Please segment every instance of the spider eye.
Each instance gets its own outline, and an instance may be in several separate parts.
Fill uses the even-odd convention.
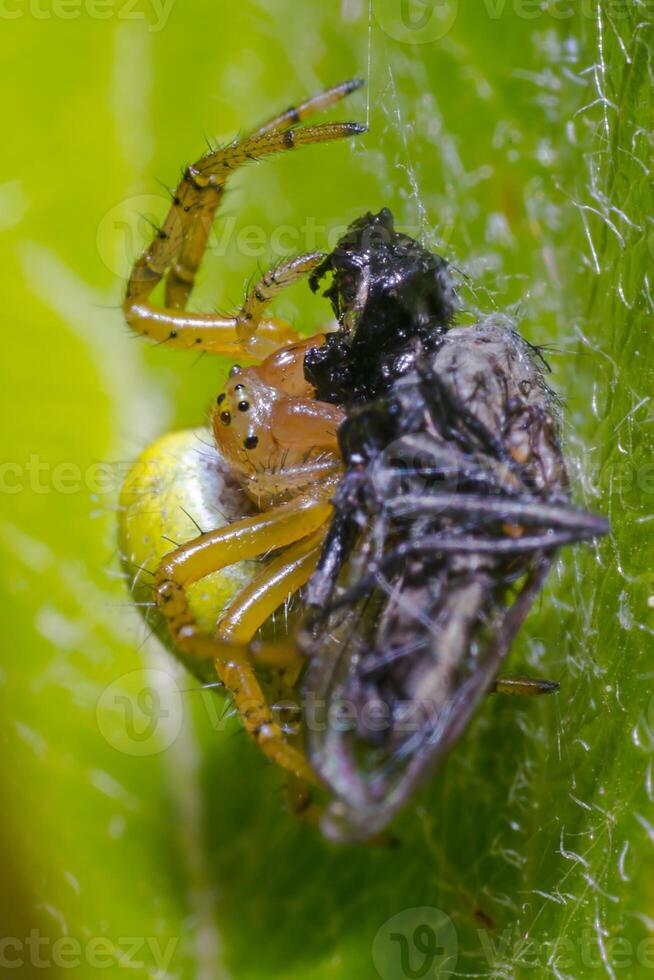
[[[248,402],[244,400],[239,402],[237,407],[240,412],[246,412],[249,410],[250,406],[249,402]]]
[[[225,425],[229,425],[231,421],[231,413],[228,411],[223,411],[220,416],[221,422]]]
[[[258,444],[258,437],[254,435],[250,435],[245,439],[243,444],[246,449],[251,450],[255,448]]]

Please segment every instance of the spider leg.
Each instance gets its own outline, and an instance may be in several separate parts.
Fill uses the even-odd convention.
[[[187,236],[195,223],[197,212],[203,209],[208,192],[223,195],[230,173],[245,163],[301,146],[332,141],[359,134],[365,130],[360,124],[351,122],[336,122],[320,124],[302,128],[256,133],[216,151],[206,154],[195,163],[187,167],[173,197],[173,203],[162,225],[150,245],[136,262],[129,282],[126,305],[146,299],[178,258]]]
[[[318,782],[311,767],[301,752],[287,742],[280,725],[276,723],[250,661],[250,652],[247,644],[230,643],[204,632],[193,622],[183,587],[169,580],[160,586],[157,599],[164,614],[174,616],[175,624],[170,627],[178,647],[186,653],[205,659],[213,659],[220,679],[229,693],[249,735],[268,758],[303,781],[314,785]]]
[[[251,624],[257,619],[251,613],[247,630],[243,624],[237,641],[206,633],[197,626],[189,605],[186,587],[210,573],[231,564],[295,542],[312,535],[326,522],[332,507],[324,501],[307,498],[293,501],[272,511],[241,520],[223,529],[203,535],[176,550],[166,557],[154,576],[153,585],[156,602],[167,622],[172,638],[182,651],[192,656],[213,660],[219,677],[229,692],[248,732],[267,757],[302,780],[316,784],[316,779],[309,764],[301,753],[287,742],[279,725],[275,722],[251,663],[266,647],[262,644],[251,645]]]
[[[309,275],[325,257],[323,253],[309,253],[296,257],[269,270],[249,292],[237,317],[236,333],[239,341],[246,345],[255,337],[264,311],[278,293],[299,280]]]
[[[313,533],[329,519],[332,509],[330,503],[318,498],[300,497],[275,508],[237,521],[221,529],[203,534],[173,551],[166,557],[155,575],[154,586],[169,578],[179,585],[185,587],[213,572],[240,561],[258,557],[269,551],[287,546]]]
[[[147,303],[134,306],[128,316],[130,326],[153,341],[175,348],[199,350],[261,360],[277,350],[281,345],[299,340],[299,336],[281,320],[273,318],[262,320],[264,310],[279,292],[310,273],[323,258],[323,253],[312,253],[296,257],[272,269],[250,290],[240,311],[233,317],[176,310]]]
[[[273,612],[292,594],[305,585],[317,565],[326,529],[324,525],[317,531],[290,547],[268,564],[260,576],[241,592],[226,610],[218,624],[217,635],[225,641],[247,643]],[[277,682],[272,685],[278,697],[288,704],[295,704],[293,689],[305,661],[296,646],[289,644],[263,644],[258,648],[251,644],[251,658],[256,663],[276,667]],[[316,782],[302,778],[296,769],[287,773],[286,796],[289,811],[307,821],[316,823],[321,811],[313,802],[311,786]],[[217,671],[221,675],[221,668],[217,663]],[[301,717],[299,705],[297,709]]]
[[[366,128],[356,123],[338,122],[291,129],[297,115],[301,119],[341,98],[359,86],[355,83],[345,83],[272,120],[250,135],[206,155],[186,169],[173,197],[172,206],[153,240],[134,265],[123,306],[128,324],[135,330],[159,342],[216,352],[232,354],[239,339],[237,332],[238,318],[183,313],[194,282],[195,274],[205,250],[210,227],[225,190],[230,173],[246,162],[304,145],[331,141],[362,133]],[[166,307],[156,307],[149,302],[155,286],[167,275]],[[275,324],[268,330],[279,332],[279,324]]]
[[[184,309],[192,290],[199,265],[203,256],[214,219],[224,193],[224,185],[220,188],[209,188],[205,191],[202,203],[193,213],[192,225],[182,245],[177,260],[171,269],[166,282],[166,305],[174,309]],[[251,134],[252,138],[262,136],[273,131],[284,131],[301,122],[310,116],[330,108],[364,84],[363,79],[353,79],[322,92],[270,119]]]
[[[324,524],[316,531],[285,550],[281,554],[266,565],[262,573],[240,592],[222,615],[217,628],[217,635],[225,640],[237,643],[249,642],[258,630],[274,611],[282,605],[289,595],[296,592],[306,584],[318,562],[321,546],[328,526]],[[301,654],[296,653],[295,664],[302,664]]]
[[[359,89],[365,84],[365,80],[361,78],[353,78],[312,96],[304,102],[289,108],[280,114],[270,119],[255,131],[255,135],[262,135],[273,130],[286,130],[309,117],[332,107],[353,92]]]

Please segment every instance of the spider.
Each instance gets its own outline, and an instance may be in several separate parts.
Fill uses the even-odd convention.
[[[155,500],[176,512],[163,525],[175,537],[179,509],[189,503],[215,526],[160,557],[154,570],[153,595],[169,639],[198,675],[212,663],[252,738],[269,759],[288,771],[294,810],[309,809],[312,785],[326,786],[333,798],[322,818],[323,833],[336,840],[360,840],[380,832],[460,735],[478,701],[488,691],[537,695],[557,688],[551,681],[496,679],[509,646],[546,576],[557,547],[607,533],[606,521],[571,508],[554,399],[544,380],[545,364],[506,318],[483,319],[471,327],[454,327],[457,299],[445,260],[396,230],[388,208],[354,221],[333,252],[302,255],[273,268],[249,291],[239,313],[229,317],[185,311],[227,179],[238,165],[276,152],[359,134],[366,128],[353,122],[297,127],[297,123],[336,103],[363,84],[354,79],[322,93],[187,168],[162,226],[133,268],[123,308],[129,327],[156,343],[229,355],[252,366],[234,366],[211,411],[212,443],[206,460],[193,458],[187,437],[170,437],[143,457],[154,464],[153,480],[128,479],[128,488],[144,489],[146,509]],[[302,340],[288,324],[267,315],[268,305],[283,288],[306,277],[315,292],[326,276],[338,328]],[[297,739],[304,731],[276,720],[259,678],[262,666],[274,675],[283,693],[295,689],[300,678],[308,753]],[[303,590],[305,612],[295,639],[261,640],[259,632],[290,596]],[[316,698],[329,708],[344,699],[358,718],[352,727],[310,725],[305,706]],[[168,500],[161,496],[162,454],[177,459],[178,469]],[[215,624],[210,603],[196,591],[205,580],[218,587],[224,608]],[[377,706],[384,708],[386,724],[371,731],[360,719]],[[140,528],[145,515],[127,499],[123,506]],[[406,704],[424,711],[407,733]],[[165,306],[154,305],[151,293],[164,280]],[[134,555],[134,534],[126,533],[126,551]],[[224,512],[212,518],[211,498]]]
[[[153,594],[175,647],[191,662],[213,662],[219,678],[233,700],[247,731],[267,757],[309,785],[318,781],[304,755],[286,739],[267,702],[254,667],[259,663],[298,672],[303,661],[291,643],[258,643],[253,638],[275,610],[305,585],[315,568],[332,512],[331,499],[343,471],[336,436],[345,415],[341,406],[315,399],[315,387],[304,378],[305,353],[326,343],[325,333],[304,340],[287,324],[266,314],[270,303],[281,290],[314,272],[326,258],[324,253],[303,254],[272,269],[250,289],[239,312],[229,317],[186,310],[212,224],[232,172],[245,163],[297,148],[351,137],[365,132],[366,127],[356,122],[335,122],[302,127],[297,125],[316,113],[331,107],[364,84],[353,78],[279,114],[248,135],[206,155],[185,169],[163,223],[132,269],[123,306],[128,326],[154,343],[235,357],[254,366],[234,366],[212,409],[211,425],[219,456],[252,505],[254,512],[214,531],[205,532],[166,555],[153,576]],[[188,599],[190,586],[220,570],[273,552],[277,554],[228,602],[214,631],[200,625]],[[164,305],[153,303],[152,292],[163,279]]]

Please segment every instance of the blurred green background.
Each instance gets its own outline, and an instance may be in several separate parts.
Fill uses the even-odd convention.
[[[647,977],[654,972],[654,659],[652,416],[652,52],[654,19],[651,4],[612,0],[493,0],[429,3],[408,0],[272,0],[6,0],[0,10],[4,147],[0,161],[0,228],[3,256],[1,607],[3,627],[1,681],[0,968],[16,976],[123,975],[235,980],[457,976]],[[228,365],[147,345],[129,336],[118,309],[127,269],[150,231],[145,217],[162,217],[168,186],[211,138],[224,140],[302,96],[359,73],[370,85],[337,114],[370,122],[370,134],[352,144],[310,149],[251,168],[234,178],[193,303],[200,310],[237,305],[246,278],[276,257],[328,244],[335,231],[365,210],[390,205],[400,226],[443,250],[469,279],[463,298],[467,309],[516,311],[527,339],[550,346],[554,385],[563,397],[575,499],[613,519],[612,540],[564,554],[512,655],[510,668],[560,679],[561,695],[534,704],[490,698],[436,780],[397,822],[398,847],[335,849],[292,820],[283,809],[282,781],[233,725],[223,726],[216,705],[148,637],[120,576],[115,545],[116,489],[126,465],[156,434],[202,422]],[[107,702],[142,708],[141,724],[153,705],[138,700],[146,684],[161,698],[154,741],[120,744]],[[327,315],[324,303],[299,286],[279,301],[278,310],[309,331]],[[412,948],[425,906],[443,912],[436,960]],[[404,935],[411,960],[403,965],[394,932]]]

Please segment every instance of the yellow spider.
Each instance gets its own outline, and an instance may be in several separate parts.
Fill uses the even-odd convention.
[[[289,742],[270,708],[254,669],[261,664],[284,669],[286,683],[293,684],[303,664],[292,643],[255,643],[254,636],[277,608],[304,586],[315,569],[332,510],[330,499],[343,471],[335,434],[345,415],[339,406],[318,401],[303,372],[305,353],[325,342],[324,334],[302,340],[286,323],[266,315],[269,304],[280,290],[313,272],[326,256],[316,252],[290,260],[265,275],[248,294],[240,311],[231,318],[185,310],[230,173],[248,161],[301,146],[346,138],[366,131],[359,123],[339,122],[296,128],[302,120],[335,104],[363,84],[355,79],[330,89],[273,118],[251,134],[205,156],[186,169],[161,228],[133,267],[123,307],[128,326],[153,342],[179,348],[229,355],[256,366],[232,368],[225,388],[216,398],[211,420],[216,452],[210,447],[204,462],[185,434],[168,437],[146,452],[122,491],[122,544],[127,560],[140,565],[139,539],[146,515],[138,500],[182,511],[183,504],[193,507],[195,517],[211,514],[211,501],[190,497],[185,479],[195,488],[216,487],[215,505],[236,521],[213,516],[217,529],[203,533],[164,556],[154,571],[153,595],[174,645],[190,665],[212,662],[252,738],[269,758],[303,782],[318,782],[304,754]],[[215,583],[225,606],[216,627],[211,624],[206,596],[198,595],[196,583],[209,579]],[[161,495],[162,457],[174,458],[179,472],[166,500]],[[163,279],[165,305],[155,305],[150,296]],[[271,552],[275,555],[263,565],[246,564]],[[182,521],[178,512],[165,526],[168,532]],[[149,519],[154,537],[158,519]],[[153,465],[154,477],[142,476]],[[152,540],[147,547],[162,550]]]

